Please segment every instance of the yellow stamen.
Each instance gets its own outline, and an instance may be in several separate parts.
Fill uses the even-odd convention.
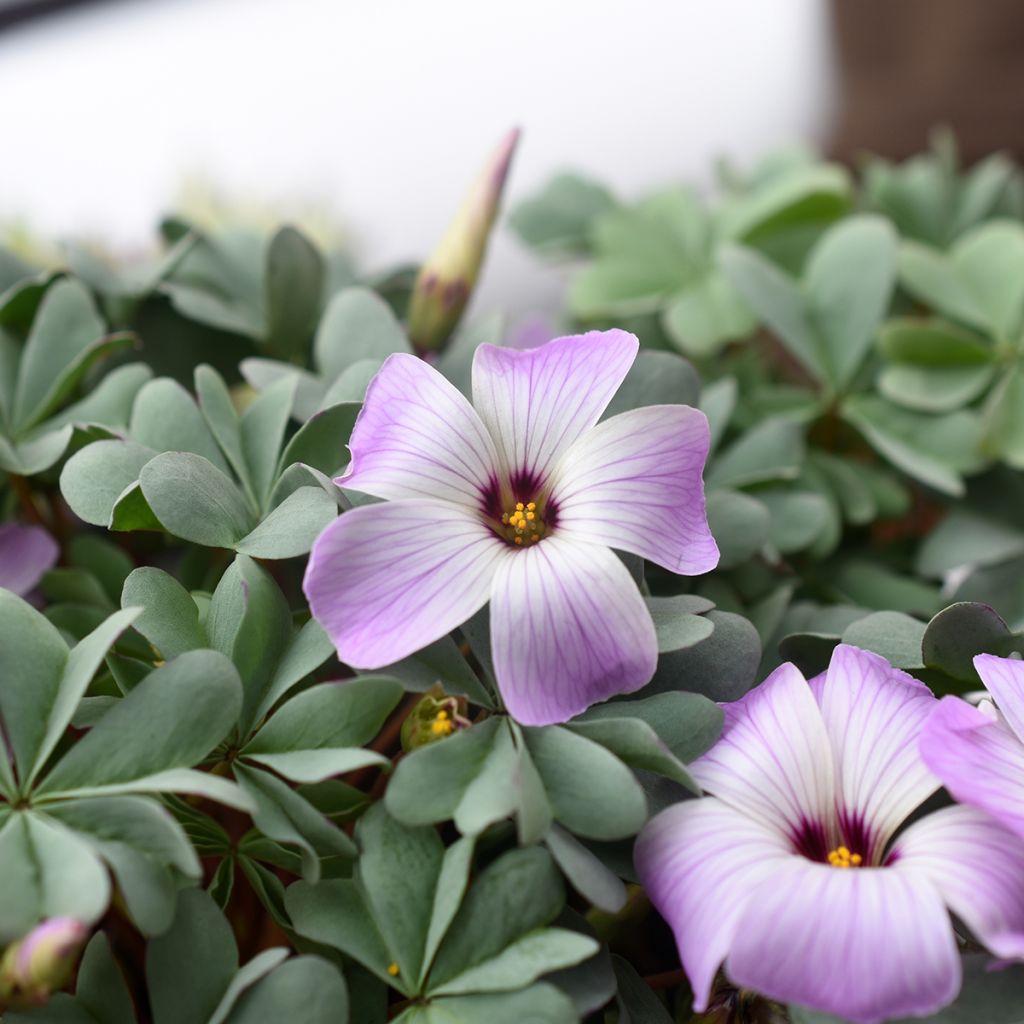
[[[399,965],[395,962],[391,962],[387,967],[387,972],[390,976],[395,977],[399,974]]]
[[[517,546],[535,543],[547,534],[547,525],[544,520],[542,511],[538,511],[537,501],[526,503],[519,501],[510,510],[501,514],[501,528],[498,529],[499,535],[509,542]]]
[[[861,854],[857,853],[853,853],[845,846],[839,846],[827,854],[827,861],[831,866],[843,869],[861,866],[863,862],[863,858]]]

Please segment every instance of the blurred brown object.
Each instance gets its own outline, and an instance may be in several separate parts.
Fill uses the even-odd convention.
[[[953,128],[964,161],[968,164],[999,149],[1024,159],[1024,2],[1020,0],[832,0],[833,29],[838,67],[839,106],[836,130],[830,149],[834,157],[851,162],[867,151],[894,159],[903,159],[925,148],[929,131],[939,122]]]

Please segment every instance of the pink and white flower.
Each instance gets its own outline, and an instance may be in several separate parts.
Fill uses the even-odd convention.
[[[476,352],[473,369],[473,406],[434,368],[410,355],[391,355],[371,383],[350,443],[352,462],[339,484],[388,501],[347,511],[323,532],[312,549],[304,585],[314,615],[332,636],[342,661],[364,670],[382,667],[414,653],[459,626],[490,601],[493,661],[501,695],[510,714],[528,725],[562,721],[615,694],[635,691],[652,678],[657,658],[655,628],[636,584],[613,549],[636,553],[680,574],[702,574],[717,565],[718,551],[706,521],[702,474],[708,450],[708,425],[703,413],[685,406],[650,406],[598,421],[635,359],[638,343],[633,335],[614,330],[558,339],[523,352],[483,344]]]
[[[710,796],[675,805],[651,820],[638,841],[635,857],[639,875],[656,907],[671,925],[700,1010],[705,1008],[720,966],[735,985],[865,1024],[891,1018],[932,1013],[955,998],[960,986],[961,966],[950,911],[998,957],[1024,955],[1024,844],[987,814],[968,806],[947,806],[904,826],[909,816],[940,787],[918,751],[918,741],[937,700],[924,685],[870,653],[840,644],[826,673],[809,682],[788,663],[739,701],[726,707],[724,735],[691,769]]]
[[[1020,836],[1024,838],[1024,661],[980,654],[974,658],[974,666],[997,706],[975,707],[956,697],[942,698],[928,719],[921,740],[921,751],[924,761],[956,799],[986,811]]]

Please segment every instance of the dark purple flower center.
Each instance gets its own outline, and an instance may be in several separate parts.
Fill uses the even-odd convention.
[[[515,473],[505,482],[493,477],[481,497],[481,516],[501,539],[516,547],[530,547],[551,533],[557,521],[557,505],[540,482],[530,471],[522,470]]]
[[[836,844],[822,823],[804,820],[791,834],[794,852],[810,860],[840,868],[860,867],[870,864],[871,848],[871,838],[860,816],[841,813],[839,817],[840,842]]]

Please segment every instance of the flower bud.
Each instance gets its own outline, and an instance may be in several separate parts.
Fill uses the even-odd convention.
[[[435,351],[441,349],[456,327],[472,293],[485,253],[491,229],[497,214],[506,179],[519,136],[519,129],[513,129],[501,142],[468,193],[437,248],[421,268],[416,280],[409,308],[408,329],[410,339],[418,351]]]
[[[454,733],[470,726],[471,722],[461,714],[462,709],[457,697],[437,697],[427,694],[417,703],[403,723],[401,733],[401,741],[403,749],[408,752],[445,738]]]
[[[70,978],[75,961],[89,934],[85,925],[76,919],[68,917],[58,917],[42,922],[24,937],[7,948],[0,963],[0,996],[16,1004],[42,1005],[52,992],[64,986]]]

